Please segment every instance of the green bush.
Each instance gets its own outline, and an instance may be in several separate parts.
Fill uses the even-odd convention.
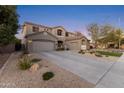
[[[44,73],[42,77],[43,77],[43,80],[48,80],[54,77],[54,73],[52,72],[47,72],[45,73]]]
[[[22,70],[26,70],[30,68],[32,64],[30,58],[26,55],[24,56],[22,57],[24,58],[19,59],[19,68]]]
[[[122,54],[121,52],[115,52],[103,51],[97,51],[97,53],[99,53],[103,55],[112,56],[120,57]]]
[[[35,58],[31,60],[32,63],[36,63],[40,61],[41,61],[41,59]]]

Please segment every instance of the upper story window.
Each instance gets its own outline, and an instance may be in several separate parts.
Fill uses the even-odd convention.
[[[39,27],[33,26],[33,32],[39,32]]]
[[[61,36],[62,34],[62,30],[58,29],[60,30],[57,30],[57,35]]]
[[[69,35],[69,33],[67,32],[65,34],[67,38]]]

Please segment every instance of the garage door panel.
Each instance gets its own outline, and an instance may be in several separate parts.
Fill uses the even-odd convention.
[[[76,49],[77,43],[71,43],[71,49]]]
[[[53,51],[54,49],[54,42],[49,42],[37,41],[33,41],[32,44],[32,48],[33,52],[37,52],[46,51]]]
[[[70,42],[70,46],[69,44],[71,50],[79,50],[80,48],[79,44],[77,43],[79,42]]]

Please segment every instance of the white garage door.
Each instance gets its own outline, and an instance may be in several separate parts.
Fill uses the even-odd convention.
[[[48,51],[53,51],[54,49],[54,42],[50,42],[46,41],[48,42],[42,41],[33,41],[32,44],[32,51],[35,52]]]

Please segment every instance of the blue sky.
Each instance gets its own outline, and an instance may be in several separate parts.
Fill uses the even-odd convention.
[[[50,5],[52,6],[41,5],[37,6],[39,5],[28,6],[30,5],[22,6],[24,5],[20,5],[17,7],[17,11],[20,16],[19,19],[19,23],[22,24],[26,21],[32,22],[48,26],[56,26],[60,25],[65,27],[68,31],[80,31],[86,35],[87,35],[87,28],[86,30],[87,25],[93,23],[106,24],[110,24],[114,26],[119,27],[123,29],[124,29],[124,6],[97,6],[99,5],[90,6],[92,5],[88,6],[83,5],[81,6],[70,6],[72,5],[64,6],[59,6]],[[120,17],[120,22],[117,20],[119,20]],[[120,26],[119,24],[120,23]]]

